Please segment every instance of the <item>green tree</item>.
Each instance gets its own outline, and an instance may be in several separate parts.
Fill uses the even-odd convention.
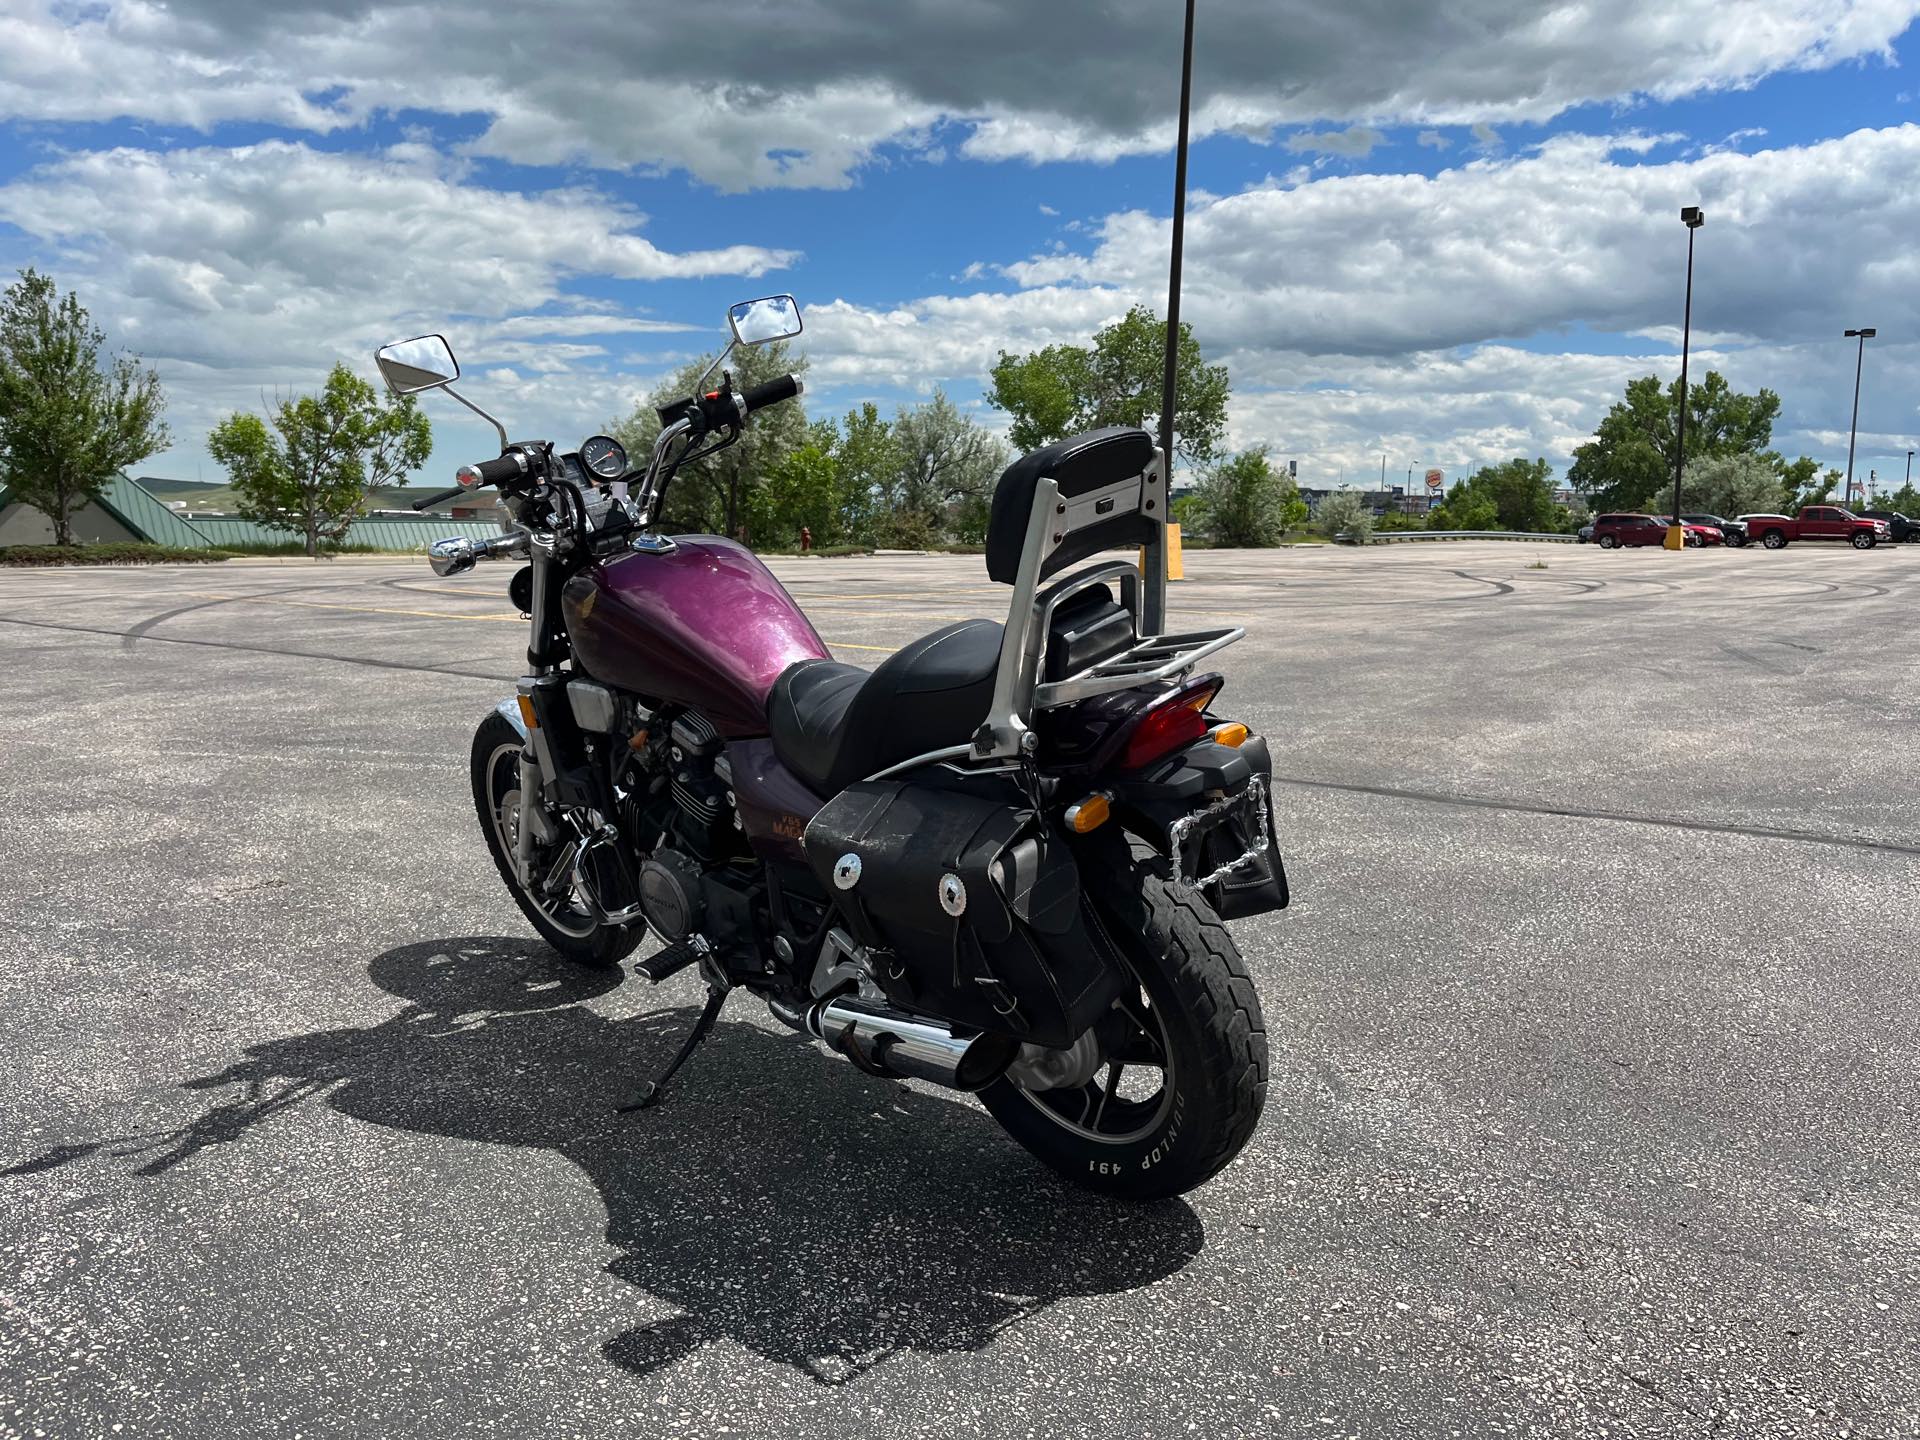
[[[892,441],[897,467],[887,491],[896,524],[911,516],[923,516],[933,530],[950,529],[963,540],[978,541],[984,534],[993,485],[1011,459],[1003,442],[962,412],[937,388],[931,400],[912,409],[902,408],[892,427]]]
[[[1279,544],[1293,509],[1300,504],[1296,485],[1284,472],[1275,472],[1264,448],[1254,448],[1227,459],[1203,472],[1181,513],[1209,544],[1226,547],[1265,547]]]
[[[1567,511],[1555,501],[1551,465],[1544,459],[1514,458],[1479,470],[1453,488],[1441,505],[1429,513],[1428,528],[1445,529],[1501,529],[1519,532],[1552,533],[1566,528]]]
[[[243,517],[265,526],[300,534],[309,558],[317,556],[322,542],[340,540],[365,507],[369,489],[394,483],[426,462],[432,451],[431,424],[413,396],[385,398],[343,364],[335,364],[319,395],[291,396],[278,400],[268,422],[250,413],[235,413],[218,424],[208,438],[208,453],[228,471]]]
[[[1365,544],[1372,534],[1375,518],[1358,491],[1337,491],[1320,502],[1316,521],[1322,533],[1330,538],[1337,538],[1353,544]]]
[[[1483,531],[1501,528],[1497,506],[1492,494],[1465,481],[1455,484],[1442,501],[1428,512],[1427,524],[1429,529],[1449,531]]]
[[[830,440],[824,445],[818,435],[810,435],[804,443],[774,460],[751,493],[749,507],[751,532],[762,546],[784,548],[798,546],[801,528],[809,529],[814,545],[837,544],[840,540],[837,471]]]
[[[1596,510],[1639,509],[1658,505],[1658,493],[1664,485],[1670,498],[1677,453],[1677,426],[1680,400],[1678,380],[1663,388],[1656,375],[1630,380],[1623,400],[1614,404],[1601,422],[1593,440],[1577,449],[1567,478],[1571,486],[1587,494]],[[1689,386],[1686,463],[1714,456],[1765,451],[1781,404],[1778,394],[1764,388],[1752,396],[1733,391],[1719,372],[1709,371],[1702,383]]]
[[[162,418],[166,404],[157,374],[126,355],[102,364],[103,335],[73,291],[61,297],[53,280],[29,268],[0,295],[0,479],[19,499],[50,517],[57,545],[72,544],[72,512],[99,499],[107,482],[117,473],[166,448],[171,437]]]
[[[1882,497],[1874,508],[1884,508],[1920,521],[1920,491],[1909,481],[1900,489]]]
[[[1122,319],[1096,333],[1090,346],[1056,345],[1017,357],[1002,351],[991,373],[990,402],[1011,415],[1010,440],[1017,449],[1025,452],[1080,431],[1111,425],[1134,425],[1158,434],[1164,389],[1166,327],[1148,306],[1136,305]],[[1213,460],[1225,434],[1229,382],[1225,366],[1208,366],[1189,325],[1181,323],[1177,353],[1174,422],[1176,454],[1193,464]]]
[[[848,542],[868,542],[874,538],[875,521],[888,501],[888,492],[903,467],[891,424],[871,401],[848,413],[832,448],[836,464],[838,506],[841,536]]]
[[[1776,457],[1760,454],[1744,453],[1709,457],[1689,466],[1682,477],[1682,501],[1684,513],[1707,513],[1729,518],[1743,514],[1774,512],[1782,502],[1783,479]]]
[[[753,488],[782,458],[808,441],[809,429],[800,403],[784,402],[754,414],[738,442],[680,470],[668,489],[662,523],[672,529],[720,533],[733,538],[746,531]],[[637,460],[649,455],[661,428],[656,409],[691,396],[709,362],[698,358],[684,366],[639,404],[631,415],[608,428]],[[727,361],[735,390],[743,391],[790,373],[804,376],[807,358],[792,352],[789,342],[783,341],[736,349]]]

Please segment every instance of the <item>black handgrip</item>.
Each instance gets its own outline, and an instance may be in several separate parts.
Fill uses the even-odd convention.
[[[483,484],[499,484],[527,473],[528,465],[526,457],[518,451],[513,451],[492,460],[483,461],[468,467],[476,473]]]
[[[456,486],[413,503],[411,508],[417,512],[422,511],[451,499],[464,495],[468,492],[464,487]]]
[[[793,398],[802,392],[802,382],[796,377],[789,374],[755,387],[741,395],[741,401],[749,414],[764,407]]]

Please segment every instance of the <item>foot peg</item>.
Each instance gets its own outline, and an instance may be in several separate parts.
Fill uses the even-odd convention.
[[[658,985],[674,975],[700,961],[709,951],[706,941],[700,935],[690,935],[635,963],[635,972],[651,985]]]

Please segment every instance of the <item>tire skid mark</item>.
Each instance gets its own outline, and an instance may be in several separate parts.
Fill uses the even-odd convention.
[[[1605,811],[1545,803],[1465,795],[1400,787],[1276,775],[1272,779],[1278,784],[1465,808],[1660,827],[1693,832],[1779,840],[1791,843],[1824,845],[1920,857],[1920,846],[1879,840],[1778,827],[1754,826],[1626,812]]]

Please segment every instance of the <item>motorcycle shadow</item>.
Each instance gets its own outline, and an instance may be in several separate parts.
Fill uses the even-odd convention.
[[[610,1362],[645,1375],[723,1338],[829,1385],[843,1383],[897,1353],[978,1351],[1009,1326],[1061,1300],[1132,1290],[1175,1273],[1201,1250],[1201,1223],[1184,1202],[1124,1207],[1065,1186],[1017,1147],[977,1104],[869,1077],[799,1037],[723,1020],[656,1110],[618,1114],[692,1025],[692,1008],[614,1020],[583,1004],[620,983],[621,973],[581,971],[530,940],[478,937],[408,945],[378,956],[368,974],[407,1006],[382,1024],[265,1041],[222,1073],[187,1082],[190,1088],[243,1090],[161,1143],[142,1172],[157,1173],[315,1094],[344,1115],[395,1129],[559,1152],[594,1181],[607,1207],[606,1239],[624,1252],[607,1271],[680,1312],[621,1334],[602,1347]]]

